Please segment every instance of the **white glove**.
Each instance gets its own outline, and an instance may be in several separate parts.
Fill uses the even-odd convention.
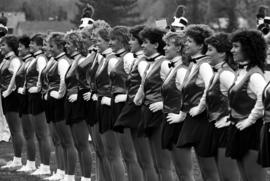
[[[87,92],[83,94],[83,98],[85,101],[89,101],[91,98],[91,92]]]
[[[28,92],[31,93],[37,93],[41,90],[40,89],[39,87],[33,87],[29,88]]]
[[[111,106],[111,98],[107,97],[102,97],[101,102],[102,105],[106,105]]]
[[[150,104],[149,108],[152,112],[156,112],[163,109],[163,102],[161,101],[159,102],[158,102]]]
[[[202,113],[204,109],[200,108],[200,106],[196,106],[192,108],[191,108],[189,112],[189,114],[193,117],[201,113],[201,111]]]
[[[116,96],[115,99],[115,103],[124,102],[126,102],[127,98],[127,95],[125,94],[120,94]]]
[[[50,96],[56,99],[59,99],[59,93],[56,91],[51,91],[50,94]]]
[[[97,95],[95,94],[92,95],[92,100],[95,101],[99,100],[98,99]]]
[[[47,92],[44,96],[44,100],[46,100],[47,102],[48,98],[48,94]]]
[[[3,92],[2,95],[4,98],[8,97],[11,93],[13,91],[9,91],[7,90]]]
[[[246,118],[248,119],[245,119],[241,121],[236,124],[236,127],[241,131],[248,127],[252,125],[253,123],[250,119]]]
[[[71,94],[68,99],[70,101],[68,102],[73,102],[77,101],[78,95],[79,94]]]
[[[22,95],[26,94],[25,93],[25,87],[21,87],[19,88],[18,88],[17,92]]]
[[[218,128],[222,128],[230,125],[230,121],[227,121],[228,117],[229,116],[226,116],[222,118],[215,123],[215,127]]]
[[[186,113],[181,111],[180,112],[179,114],[171,113],[170,112],[167,116],[167,122],[170,124],[178,123],[184,121],[184,120],[186,117]]]

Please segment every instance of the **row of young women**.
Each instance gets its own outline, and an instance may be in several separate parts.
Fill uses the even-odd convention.
[[[222,33],[215,33],[206,25],[189,25],[184,32],[166,32],[154,27],[137,26],[130,28],[119,26],[112,28],[105,22],[99,20],[94,23],[93,27],[71,32],[65,34],[54,32],[47,36],[37,34],[30,39],[24,36],[18,39],[13,36],[5,36],[1,42],[1,52],[6,56],[0,66],[0,82],[2,90],[3,107],[12,135],[15,158],[3,168],[9,168],[22,165],[21,157],[23,138],[20,123],[26,140],[27,152],[27,163],[17,171],[33,171],[33,175],[45,175],[50,173],[50,163],[49,129],[55,147],[57,170],[49,179],[74,180],[76,161],[78,156],[82,175],[81,180],[91,180],[91,155],[87,137],[90,131],[97,157],[97,179],[108,181],[124,181],[126,172],[129,181],[141,180],[150,181],[154,180],[169,181],[174,179],[174,169],[180,181],[194,181],[192,150],[194,148],[203,179],[216,181],[221,180],[266,180],[265,168],[270,166],[269,127],[269,87],[263,75],[267,46],[261,33],[254,30],[245,30],[234,32],[230,42],[229,35]],[[38,139],[41,162],[40,166],[36,171],[35,158],[34,133]],[[235,61],[238,65],[236,71]]]

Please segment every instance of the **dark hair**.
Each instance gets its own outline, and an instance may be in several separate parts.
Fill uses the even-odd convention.
[[[166,32],[158,28],[152,27],[145,27],[139,34],[139,35],[143,40],[148,39],[152,45],[153,44],[158,43],[158,47],[157,50],[160,54],[164,55],[165,52],[164,51],[165,42],[163,41],[163,37],[165,33]]]
[[[245,59],[249,61],[248,69],[252,67],[257,66],[263,70],[264,70],[266,58],[267,56],[267,45],[262,33],[256,30],[241,30],[234,32],[232,35],[232,42],[239,42],[241,45],[241,51]]]
[[[213,30],[207,25],[203,24],[194,24],[187,26],[186,32],[186,36],[190,37],[195,41],[197,45],[203,45],[202,52],[200,53],[205,54],[207,51],[207,45],[205,43],[205,39],[212,35],[213,34]]]
[[[205,43],[211,45],[216,48],[217,52],[221,53],[225,53],[225,60],[224,60],[232,69],[236,69],[236,65],[233,59],[233,56],[231,52],[232,46],[232,42],[230,41],[229,34],[222,32],[218,33],[216,33],[213,35],[205,39]]]
[[[23,45],[27,48],[29,48],[30,42],[30,37],[26,35],[21,35],[23,36],[19,37],[19,43]]]
[[[5,42],[10,49],[17,55],[18,55],[18,52],[19,42],[17,37],[13,35],[6,35],[8,36],[4,36],[1,41],[1,42]]]
[[[133,37],[137,39],[140,45],[142,45],[143,41],[139,35],[139,33],[146,27],[143,25],[137,25],[135,26],[131,28],[130,28],[129,32]]]
[[[31,38],[31,41],[35,42],[38,46],[43,46],[43,41],[46,36],[45,34],[37,33],[38,34],[34,34]]]
[[[65,43],[66,43],[64,38],[65,34],[60,32],[52,32],[48,37],[48,42],[50,43],[54,42],[59,50],[61,47],[64,51]]]
[[[123,45],[126,50],[129,50],[129,38],[130,40],[129,32],[128,28],[124,26],[115,26],[110,33],[110,39],[116,39],[120,41]]]

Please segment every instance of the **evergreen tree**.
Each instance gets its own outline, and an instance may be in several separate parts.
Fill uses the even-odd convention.
[[[78,0],[80,1],[76,4],[78,8],[78,13],[75,18],[72,22],[78,25],[80,23],[80,19],[82,14],[82,11],[86,5],[88,3],[94,7],[95,11],[93,19],[101,19],[106,21],[113,26],[118,25],[125,25],[129,26],[143,23],[145,20],[141,15],[138,8],[137,1],[138,0],[96,0],[98,1],[90,0]]]

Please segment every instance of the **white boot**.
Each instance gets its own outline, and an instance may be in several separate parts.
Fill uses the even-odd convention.
[[[2,169],[10,169],[18,167],[21,167],[22,165],[21,157],[13,157],[13,160],[9,162],[5,165],[0,168]]]
[[[27,160],[26,165],[25,165],[18,170],[16,171],[21,172],[31,172],[36,170],[35,161],[31,161]]]

